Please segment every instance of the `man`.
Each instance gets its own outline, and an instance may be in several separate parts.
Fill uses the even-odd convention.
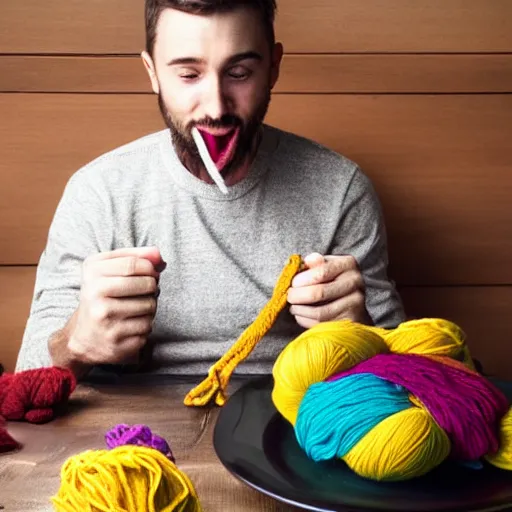
[[[319,322],[345,318],[392,328],[405,319],[400,300],[387,275],[387,246],[379,204],[370,182],[354,163],[320,145],[263,124],[272,89],[277,81],[284,48],[274,41],[274,4],[273,0],[146,0],[147,47],[142,58],[168,128],[110,152],[76,172],[67,185],[50,228],[47,245],[39,263],[34,298],[16,369],[50,365],[68,366],[80,377],[97,365],[124,365],[144,361],[149,372],[203,374],[231,345],[269,299],[279,273],[290,254],[301,253],[308,267],[295,278],[287,298],[290,306],[238,371],[252,373],[269,372],[279,351],[299,333]],[[191,134],[195,126],[228,189],[224,194],[211,179]]]

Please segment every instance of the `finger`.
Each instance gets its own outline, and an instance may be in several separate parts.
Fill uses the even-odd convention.
[[[296,317],[302,317],[319,322],[346,319],[358,319],[361,310],[364,306],[364,295],[359,291],[325,304],[317,306],[301,305],[292,305],[289,312]]]
[[[122,277],[139,276],[148,276],[159,277],[160,273],[155,268],[151,261],[145,258],[133,256],[126,256],[112,259],[100,260],[96,265],[89,267],[96,273],[105,276],[118,276]]]
[[[90,318],[94,323],[102,325],[104,329],[110,329],[119,322],[129,318],[144,316],[150,316],[154,318],[157,308],[157,301],[155,297],[151,296],[143,296],[145,297],[125,298],[108,298],[101,300],[96,300],[90,307]]]
[[[145,296],[143,297],[130,297],[118,299],[112,299],[112,303],[110,306],[111,310],[110,311],[112,316],[116,318],[124,319],[143,316],[149,316],[154,317],[157,309],[157,299],[153,296]]]
[[[113,259],[123,257],[134,257],[145,258],[152,262],[155,266],[164,263],[163,259],[159,250],[157,247],[129,247],[127,248],[122,248],[111,251],[102,252],[94,255],[89,258],[94,261]]]
[[[337,256],[335,257],[326,257],[324,263],[304,271],[296,275],[292,281],[292,286],[294,287],[307,286],[321,283],[325,283],[334,280],[339,275],[346,270],[350,270],[354,268],[353,264],[354,260],[352,256]]]
[[[304,317],[298,316],[295,317],[297,323],[302,327],[306,329],[309,329],[313,327],[319,323],[319,321]]]
[[[153,277],[149,276],[134,276],[130,277],[107,277],[100,280],[98,286],[98,292],[100,296],[116,298],[125,297],[134,297],[146,295],[152,295],[156,293],[158,288],[157,280]]]
[[[313,268],[319,266],[325,262],[325,260],[322,254],[318,253],[311,253],[304,258],[304,262],[308,268]]]
[[[138,356],[140,351],[145,345],[147,341],[146,336],[131,336],[123,339],[119,344],[115,345],[109,354],[104,357],[110,363],[124,363],[138,361]]]
[[[363,287],[363,283],[361,275],[355,271],[347,271],[349,272],[343,273],[334,280],[328,283],[299,287],[291,287],[288,291],[287,299],[290,304],[315,304],[332,301],[348,295]]]
[[[119,343],[123,344],[125,339],[133,337],[147,336],[151,333],[153,324],[153,315],[144,316],[129,318],[117,324],[115,336]]]

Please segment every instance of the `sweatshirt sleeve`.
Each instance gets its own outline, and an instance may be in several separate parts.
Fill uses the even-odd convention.
[[[401,299],[396,289],[395,284],[388,276],[388,258],[387,235],[382,210],[378,197],[370,180],[360,169],[356,168],[347,191],[343,204],[341,218],[336,234],[331,254],[337,255],[348,254],[352,255],[357,261],[365,283],[365,298],[367,311],[376,326],[388,328],[393,328],[406,319]]]
[[[78,171],[68,182],[55,212],[49,231],[46,245],[39,260],[29,317],[26,325],[16,366],[17,371],[48,366],[52,364],[48,348],[48,342],[51,336],[63,327],[76,309],[79,301],[82,262],[89,256],[100,251],[105,241],[100,240],[97,230],[101,227],[102,238],[108,232],[109,218],[97,193],[89,183],[83,172]]]

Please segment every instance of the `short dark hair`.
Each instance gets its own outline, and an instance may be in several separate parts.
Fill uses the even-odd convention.
[[[275,41],[274,23],[276,8],[276,0],[145,0],[146,51],[152,56],[155,42],[157,24],[163,10],[169,8],[192,14],[205,15],[232,11],[240,7],[249,7],[254,9],[260,14],[270,45],[273,46]]]

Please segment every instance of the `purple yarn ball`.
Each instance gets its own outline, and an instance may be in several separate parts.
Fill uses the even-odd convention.
[[[128,445],[135,445],[149,447],[157,450],[174,463],[176,462],[169,445],[165,439],[153,433],[149,427],[145,425],[139,424],[131,426],[126,424],[118,424],[105,434],[105,440],[108,448],[112,449],[119,446]]]

